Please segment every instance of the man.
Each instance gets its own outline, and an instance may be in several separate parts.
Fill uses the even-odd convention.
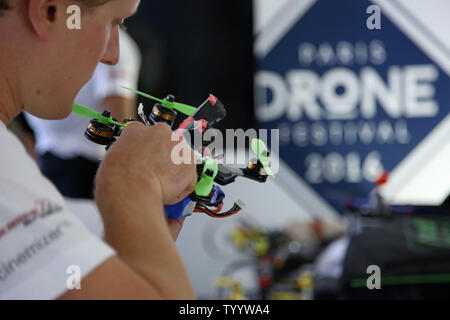
[[[44,175],[50,179],[64,196],[79,199],[91,199],[93,195],[93,184],[100,161],[105,156],[105,147],[91,142],[85,138],[83,134],[90,120],[73,114],[62,120],[45,120],[26,114],[28,123],[34,131],[36,138],[36,150],[38,154],[38,163]],[[124,30],[120,30],[119,36],[120,48],[120,58],[118,63],[113,66],[100,63],[97,67],[93,76],[81,90],[75,99],[77,103],[88,106],[99,112],[106,109],[110,111],[113,117],[120,121],[131,118],[136,118],[136,95],[128,90],[124,90],[121,86],[137,88],[140,65],[140,54],[136,43]]]
[[[170,157],[172,147],[185,141],[171,141],[171,132],[167,126],[159,125],[149,128],[137,123],[130,124],[116,143],[110,148],[97,174],[95,196],[104,223],[106,244],[88,232],[81,222],[67,210],[62,197],[51,183],[43,176],[20,142],[5,126],[23,110],[44,119],[58,119],[66,117],[71,112],[75,96],[92,75],[99,61],[108,64],[116,64],[119,58],[118,25],[137,10],[140,0],[0,0],[0,115],[0,299],[49,299],[53,298],[72,299],[95,299],[142,298],[185,299],[194,298],[192,286],[173,241],[182,224],[170,221],[169,228],[163,210],[163,205],[177,203],[193,191],[196,181],[196,172],[193,158],[190,164],[174,165]],[[78,4],[82,11],[81,30],[69,30],[66,25],[67,7]],[[78,269],[81,273],[81,289],[77,291],[76,278],[72,286],[67,273]]]

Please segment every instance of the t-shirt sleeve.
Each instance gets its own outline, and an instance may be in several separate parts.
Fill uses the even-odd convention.
[[[82,279],[107,259],[115,254],[114,250],[99,238],[89,232],[82,222],[67,209],[66,203],[53,184],[41,174],[37,165],[26,152],[18,139],[0,123],[0,144],[5,155],[0,157],[0,300],[7,299],[56,299],[81,281],[81,290],[83,286]]]
[[[101,64],[97,67],[95,78],[95,96],[99,101],[109,96],[118,96],[128,98],[132,98],[136,96],[133,92],[124,89],[120,86],[123,86],[136,89],[138,84],[140,67],[141,67],[141,55],[138,47],[134,40],[124,31],[120,30],[120,55],[119,62],[115,65],[112,66]]]
[[[1,215],[0,226],[0,299],[55,299],[71,288],[94,269],[114,254],[114,250],[100,239],[90,233],[79,220],[61,205],[48,200],[39,199],[31,209],[22,213],[12,212],[10,207],[0,204],[0,211]],[[82,280],[80,284],[82,290]]]

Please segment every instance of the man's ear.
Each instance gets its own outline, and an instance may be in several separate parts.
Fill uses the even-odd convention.
[[[30,21],[32,27],[37,36],[42,39],[47,40],[51,29],[55,25],[57,18],[57,14],[62,14],[57,10],[61,10],[61,1],[55,0],[28,0],[28,17]]]

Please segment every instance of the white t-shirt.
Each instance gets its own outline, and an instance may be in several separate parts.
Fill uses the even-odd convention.
[[[65,201],[51,182],[44,177],[17,137],[7,130],[5,125],[0,120],[0,299],[53,299],[58,297],[68,290],[73,281],[76,270],[81,271],[80,278],[84,277],[108,258],[115,254],[112,248],[88,231],[81,221],[67,210]],[[76,269],[70,269],[73,265]]]
[[[97,67],[93,76],[81,90],[75,100],[76,102],[89,107],[97,111],[102,112],[101,107],[101,103],[103,99],[109,96],[119,96],[127,98],[135,97],[134,93],[120,87],[125,86],[132,88],[137,87],[141,62],[141,58],[139,50],[133,39],[125,31],[120,31],[120,58],[118,64],[114,66],[110,66],[100,63]],[[89,119],[73,114],[62,120],[44,120],[25,113],[29,124],[35,132],[36,138],[36,149],[39,155],[50,152],[62,159],[70,159],[79,156],[95,161],[103,158],[105,154],[105,147],[94,143],[84,137],[84,133],[89,123]]]

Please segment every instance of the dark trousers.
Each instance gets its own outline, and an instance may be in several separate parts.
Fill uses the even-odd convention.
[[[43,174],[51,180],[62,194],[63,195],[72,198],[93,199],[93,188],[95,176],[99,166],[99,162],[92,161],[81,157],[66,160],[59,158],[51,153],[48,152],[39,157],[39,165]]]

